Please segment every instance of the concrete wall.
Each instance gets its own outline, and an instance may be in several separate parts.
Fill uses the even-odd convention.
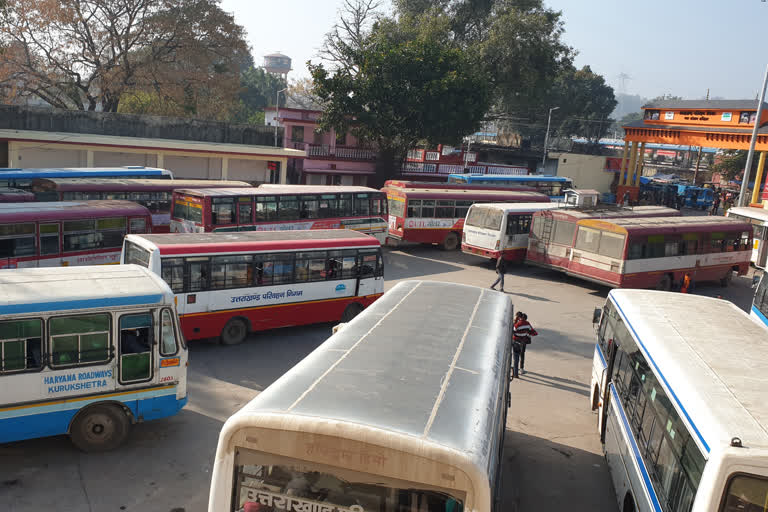
[[[228,170],[227,179],[234,180],[238,180],[252,182],[260,182],[265,183],[268,181],[267,176],[267,162],[258,160],[229,159],[228,164]]]
[[[606,193],[610,192],[610,186],[615,174],[614,172],[606,172],[606,156],[600,156],[570,153],[562,153],[550,152],[548,157],[557,159],[557,175],[572,178],[576,188],[585,189],[594,189],[602,193]]]
[[[171,170],[176,178],[193,179],[213,179],[217,180],[222,179],[222,175],[221,158],[198,157],[167,155],[164,159],[164,168]]]

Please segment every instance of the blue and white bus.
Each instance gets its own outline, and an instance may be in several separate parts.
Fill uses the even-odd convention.
[[[107,178],[174,179],[173,174],[170,170],[140,166],[127,166],[125,167],[83,168],[31,168],[27,169],[15,168],[0,168],[0,187],[5,187],[29,190],[34,179],[71,178]]]
[[[642,511],[667,512],[723,512],[764,511],[768,498],[768,401],[764,398],[768,384],[768,334],[765,328],[750,320],[746,313],[728,301],[695,295],[643,290],[612,290],[601,313],[593,362],[591,406],[598,414],[597,423],[620,508],[623,512]]]
[[[508,186],[512,185],[533,187],[539,192],[548,195],[552,201],[561,201],[565,199],[565,190],[574,188],[573,180],[569,177],[546,175],[501,175],[479,174],[449,174],[448,183],[463,183],[481,185],[485,185]]]
[[[758,285],[751,309],[750,316],[763,326],[768,327],[768,278],[765,273],[764,273]]]
[[[68,434],[75,445],[85,451],[100,451],[114,448],[124,441],[132,424],[175,415],[187,402],[187,349],[179,328],[172,290],[159,276],[137,265],[0,270],[0,438],[0,443],[64,434]]]

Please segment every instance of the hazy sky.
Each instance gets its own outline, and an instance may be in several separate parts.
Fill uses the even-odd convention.
[[[623,72],[632,78],[625,81],[624,92],[649,97],[668,93],[692,99],[703,97],[709,87],[712,95],[732,99],[755,98],[768,63],[768,38],[763,36],[768,18],[768,3],[760,0],[644,0],[640,1],[612,0],[544,0],[547,5],[562,12],[565,25],[565,41],[580,52],[575,62],[579,66],[589,64],[595,72],[601,73],[617,92],[622,91],[618,75]],[[343,0],[222,0],[223,9],[235,14],[236,21],[245,27],[255,60],[259,65],[264,54],[280,51],[293,59],[291,78],[309,76],[304,62],[314,58],[326,32],[332,27]]]

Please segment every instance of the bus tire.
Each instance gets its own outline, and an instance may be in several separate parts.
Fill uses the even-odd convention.
[[[669,291],[671,290],[672,282],[671,276],[667,274],[663,276],[662,277],[658,283],[656,289],[662,291]]]
[[[459,238],[456,232],[450,232],[446,237],[441,244],[441,248],[446,251],[452,251],[457,249],[459,245]]]
[[[241,318],[232,318],[227,323],[221,332],[220,339],[221,344],[226,345],[236,345],[242,343],[246,339],[248,332],[248,326],[245,320]]]
[[[733,278],[733,270],[729,269],[723,278],[721,278],[720,283],[721,287],[728,287],[731,282]]]
[[[111,450],[123,443],[129,433],[131,422],[127,414],[120,407],[113,405],[94,405],[79,412],[71,424],[69,432],[70,438],[76,447],[85,452],[98,452]]]
[[[347,306],[344,311],[341,318],[341,322],[345,323],[349,322],[362,312],[364,308],[361,304],[355,302],[348,305]]]
[[[622,512],[636,512],[636,509],[634,501],[632,494],[628,492],[625,496]]]

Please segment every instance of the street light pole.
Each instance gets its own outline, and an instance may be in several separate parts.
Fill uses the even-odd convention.
[[[768,66],[767,66],[760,97],[757,108],[756,116],[751,141],[744,172],[738,202],[738,206],[742,207],[746,206],[747,196],[747,189],[757,137],[766,91],[766,87],[768,84]],[[760,186],[756,182],[755,187]]]
[[[287,88],[276,91],[276,103],[275,110],[276,108],[274,123],[275,121],[274,142],[274,146],[277,147],[278,131],[278,126],[279,104],[279,94],[287,90]]]
[[[547,151],[548,142],[551,120],[551,115],[553,111],[558,109],[561,107],[557,106],[549,109],[547,128],[545,137],[544,148],[542,159],[542,171],[543,171],[546,163]]]

